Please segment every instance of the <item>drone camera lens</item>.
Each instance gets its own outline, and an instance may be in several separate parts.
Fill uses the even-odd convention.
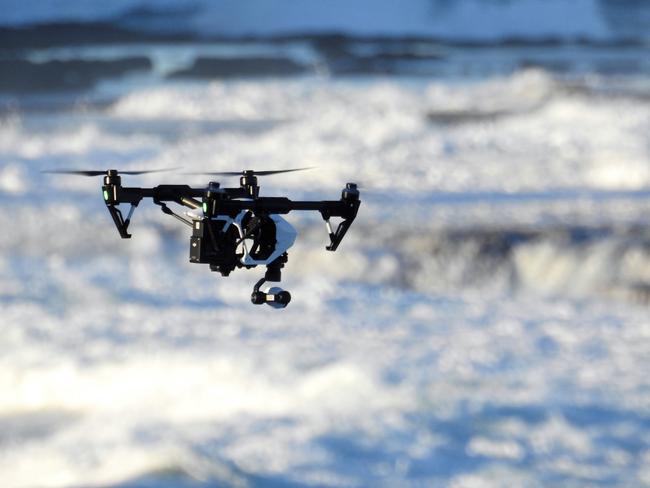
[[[258,291],[257,292],[253,292],[251,296],[251,301],[253,304],[260,305],[265,303],[266,301],[266,294],[262,292]]]
[[[286,306],[291,300],[291,296],[289,292],[285,291],[282,291],[275,296],[277,302]]]

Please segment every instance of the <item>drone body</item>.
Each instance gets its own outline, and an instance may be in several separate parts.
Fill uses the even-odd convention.
[[[227,276],[236,268],[253,268],[261,265],[266,266],[265,276],[255,284],[251,298],[253,304],[268,304],[276,308],[285,308],[291,299],[291,295],[277,286],[265,291],[259,291],[264,282],[280,282],[281,271],[288,258],[287,250],[293,245],[297,235],[296,231],[281,215],[294,211],[318,211],[326,223],[330,241],[327,250],[335,251],[355,218],[360,205],[359,192],[355,183],[347,183],[339,200],[321,201],[293,201],[285,197],[260,197],[257,176],[281,173],[294,170],[256,172],[249,170],[242,173],[210,173],[224,175],[240,175],[240,186],[235,188],[222,188],[219,183],[211,182],[207,188],[193,188],[187,185],[161,185],[151,188],[123,187],[121,183],[121,177],[117,170],[93,171],[61,170],[52,172],[79,174],[90,176],[104,175],[102,190],[105,203],[121,237],[130,238],[128,228],[134,211],[143,198],[151,198],[162,210],[192,228],[190,239],[190,262],[208,264],[211,270]],[[175,213],[167,206],[168,201],[190,208],[185,217]],[[334,232],[330,224],[331,216],[343,219]],[[118,207],[122,203],[131,205],[126,219]],[[140,174],[145,172],[122,172],[122,174]]]

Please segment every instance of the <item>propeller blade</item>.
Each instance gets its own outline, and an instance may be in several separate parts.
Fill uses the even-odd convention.
[[[42,173],[55,174],[65,174],[85,176],[97,176],[106,174],[106,170],[72,170],[64,169],[62,170],[48,170],[42,171]]]
[[[193,175],[209,175],[230,176],[242,176],[243,172],[194,172],[190,173],[186,173],[184,174]]]
[[[95,176],[106,175],[108,170],[85,170],[63,169],[58,170],[45,170],[41,173],[58,174],[64,174],[84,176],[92,177]],[[179,168],[166,168],[164,169],[145,170],[133,171],[118,171],[118,174],[129,175],[137,175],[160,172],[169,171],[175,170]]]
[[[147,170],[133,171],[118,171],[119,174],[133,175],[137,175],[160,172],[171,171],[175,170],[180,168],[166,168],[164,169]]]
[[[277,174],[294,172],[307,170],[314,169],[314,167],[306,167],[302,168],[288,169],[282,170],[278,170],[260,171],[253,173],[256,175],[262,175],[260,176]]]
[[[256,171],[252,170],[240,171],[228,171],[206,172],[200,172],[184,173],[190,175],[203,175],[226,176],[244,176],[250,171],[253,175],[258,176],[264,176],[277,174],[286,173],[309,170],[315,167],[305,167],[301,168],[278,170],[270,170]]]

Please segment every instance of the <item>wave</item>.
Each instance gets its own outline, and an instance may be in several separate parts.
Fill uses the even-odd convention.
[[[449,232],[406,240],[404,244],[405,282],[422,291],[451,290],[472,287],[479,290],[528,290],[555,296],[600,297],[645,303],[650,303],[650,233],[644,228],[631,228],[627,229],[564,227],[530,231],[492,229]],[[421,253],[414,253],[417,248]]]
[[[323,275],[342,280],[413,290],[425,294],[444,295],[470,292],[492,296],[506,296],[512,293],[584,299],[603,299],[650,305],[650,232],[647,227],[634,225],[592,226],[557,225],[548,227],[517,227],[496,225],[470,228],[442,228],[416,231],[409,227],[366,228],[358,232],[362,235],[381,234],[381,238],[371,241],[356,237],[346,252],[344,267],[333,267],[327,257],[319,257],[316,241],[318,232],[309,240],[313,245],[309,251],[296,250],[291,260],[302,263],[301,271],[311,276]]]

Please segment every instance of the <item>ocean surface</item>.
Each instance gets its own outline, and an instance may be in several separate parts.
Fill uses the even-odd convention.
[[[259,487],[537,487],[650,486],[650,67],[647,2],[586,0],[425,2],[337,2],[327,9],[312,2],[282,1],[282,12],[263,2],[74,2],[6,2],[0,17],[0,384],[0,485],[4,487],[87,487],[146,488],[246,486]],[[182,173],[315,167],[309,171],[260,178],[263,195],[307,199],[337,199],[346,181],[358,182],[363,206],[337,253],[326,252],[327,232],[319,214],[293,213],[286,217],[300,232],[282,276],[294,299],[284,311],[250,304],[250,291],[264,270],[237,270],[227,279],[189,261],[189,230],[147,201],[136,208],[129,241],[120,239],[101,198],[101,179],[44,174],[62,168],[180,169],[122,179],[127,186],[185,183],[204,187],[211,177]]]

